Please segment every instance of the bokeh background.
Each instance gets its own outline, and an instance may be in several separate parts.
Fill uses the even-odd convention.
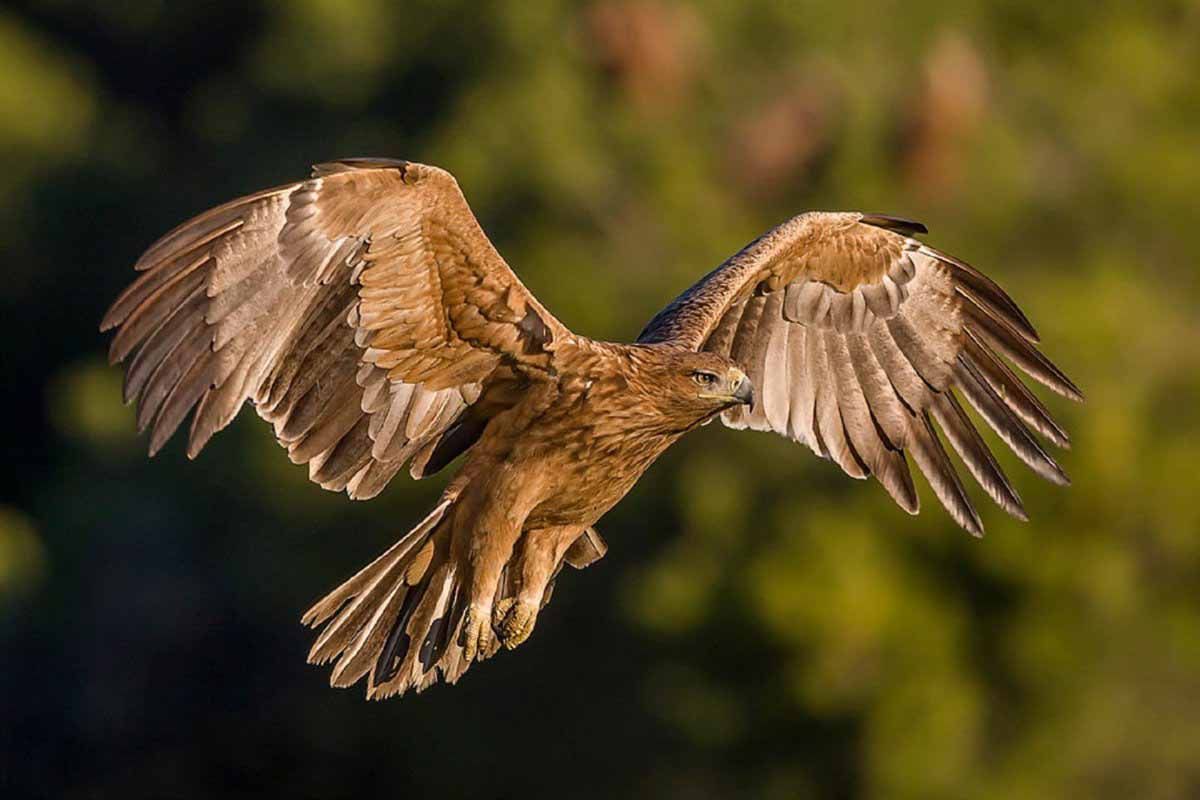
[[[328,0],[258,3],[8,0],[0,11],[0,324],[5,385],[0,536],[0,788],[7,797],[344,797],[1180,798],[1200,796],[1200,402],[1200,2],[851,0],[405,2]],[[304,176],[310,163],[347,155],[396,156],[438,164],[455,172],[485,227],[533,291],[574,330],[627,341],[668,298],[768,227],[805,208],[851,208],[912,216],[930,225],[930,241],[983,267],[1010,289],[1040,327],[1048,351],[1089,394],[1086,406],[1048,400],[1074,434],[1068,491],[1046,486],[1004,454],[1034,520],[1022,525],[989,507],[981,542],[955,529],[922,484],[925,513],[909,519],[876,486],[858,483],[784,439],[711,427],[679,444],[599,526],[612,550],[595,568],[565,576],[530,642],[470,672],[459,686],[380,704],[326,686],[326,670],[308,667],[300,611],[401,534],[429,507],[446,479],[398,480],[377,500],[361,505],[311,486],[249,410],[192,464],[178,442],[149,462],[95,327],[144,246],[180,220],[230,197]]]

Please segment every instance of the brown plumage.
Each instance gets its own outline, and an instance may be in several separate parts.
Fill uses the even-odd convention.
[[[607,547],[593,527],[673,441],[716,416],[732,427],[771,430],[803,443],[856,478],[874,475],[902,508],[916,514],[918,501],[906,456],[911,456],[955,521],[976,535],[983,526],[937,432],[939,428],[988,495],[1010,514],[1025,519],[1022,502],[955,396],[957,389],[1028,466],[1051,481],[1066,483],[1066,476],[1033,434],[1065,447],[1067,435],[1005,361],[1062,395],[1081,400],[1079,390],[1036,349],[1037,333],[1007,294],[974,268],[910,238],[925,227],[904,219],[854,213],[805,213],[766,233],[678,297],[629,345],[594,341],[565,329],[524,287],[481,230],[452,176],[441,169],[403,161],[357,159],[318,165],[309,180],[241,198],[196,217],[153,244],[135,265],[141,274],[110,308],[101,329],[116,329],[109,356],[128,363],[125,394],[155,453],[190,413],[190,458],[249,401],[315,483],[360,499],[375,496],[403,466],[420,479],[467,455],[435,509],[398,543],[311,608],[303,621],[322,628],[309,656],[316,663],[334,662],[331,683],[346,687],[366,677],[368,696],[378,698],[457,679],[474,662],[527,639],[564,563],[580,569],[602,557]]]

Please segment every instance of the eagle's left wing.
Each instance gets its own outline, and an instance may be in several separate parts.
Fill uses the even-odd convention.
[[[390,159],[351,159],[317,165],[310,179],[236,199],[187,221],[152,245],[134,266],[140,276],[119,296],[102,321],[102,330],[116,329],[109,356],[113,362],[128,360],[124,399],[137,403],[138,429],[151,429],[150,450],[156,453],[191,412],[188,452],[192,457],[249,402],[273,428],[294,463],[307,463],[312,481],[362,500],[377,495],[405,464],[416,479],[433,473],[474,444],[488,421],[531,387],[557,380],[556,358],[574,336],[537,301],[488,240],[451,173],[432,166]]]
[[[905,456],[910,454],[954,519],[969,532],[981,535],[983,526],[935,431],[935,421],[985,491],[1010,514],[1025,519],[1021,501],[955,396],[957,389],[1025,463],[1048,480],[1065,485],[1069,479],[1030,431],[1063,448],[1069,437],[1004,360],[1061,395],[1081,401],[1081,391],[1035,347],[1039,335],[1010,297],[976,269],[911,237],[926,230],[921,224],[876,214],[811,212],[796,217],[760,237],[679,296],[647,325],[638,342],[663,343],[728,355],[744,368],[758,391],[754,406],[726,411],[721,417],[729,427],[771,430],[803,443],[856,478],[874,474],[901,507],[915,514],[919,504]]]

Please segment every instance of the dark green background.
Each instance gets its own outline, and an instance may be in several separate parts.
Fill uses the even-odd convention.
[[[8,797],[574,797],[1183,798],[1200,794],[1200,301],[1195,240],[1200,228],[1200,3],[760,0],[456,3],[324,0],[246,4],[16,0],[0,9],[0,315],[5,386],[0,542],[0,789]],[[190,464],[177,441],[149,462],[95,326],[144,246],[183,218],[236,195],[303,176],[311,162],[349,155],[403,156],[453,170],[489,234],[529,286],[568,326],[587,335],[628,340],[677,291],[768,227],[805,208],[855,208],[914,217],[930,225],[929,241],[982,267],[1008,288],[1039,326],[1049,352],[1090,396],[1085,407],[1049,400],[1076,438],[1061,460],[1075,481],[1068,491],[1046,486],[1004,454],[1033,519],[1022,525],[989,508],[982,542],[954,528],[923,485],[923,516],[904,516],[877,486],[857,483],[781,438],[709,427],[677,446],[599,526],[612,550],[595,568],[564,576],[531,641],[470,672],[459,686],[380,704],[326,686],[327,670],[308,667],[300,611],[417,521],[446,480],[397,480],[380,499],[359,505],[310,485],[250,411]]]

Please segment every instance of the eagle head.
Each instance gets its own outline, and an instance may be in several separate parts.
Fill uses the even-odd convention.
[[[664,349],[659,351],[660,357],[652,370],[653,378],[647,382],[657,407],[676,422],[688,427],[703,421],[724,410],[739,405],[751,405],[754,401],[754,386],[743,370],[728,358],[714,353]]]

